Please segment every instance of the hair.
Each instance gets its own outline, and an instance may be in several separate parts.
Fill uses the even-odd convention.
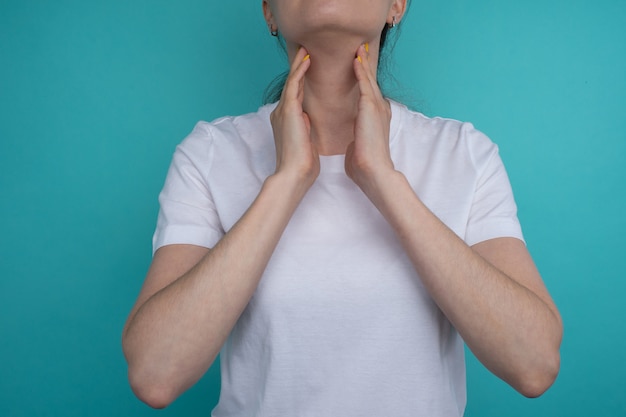
[[[385,97],[387,95],[384,90],[384,81],[390,79],[394,84],[395,80],[390,70],[390,57],[400,34],[401,24],[404,20],[404,17],[394,28],[390,28],[386,23],[381,32],[378,62],[377,81]],[[282,93],[289,71],[285,71],[272,80],[266,88],[263,94],[263,104],[267,104],[277,102],[281,97]],[[286,54],[286,44],[284,39],[279,33],[277,37],[278,47]],[[406,10],[404,16],[406,17],[411,0],[407,0]]]

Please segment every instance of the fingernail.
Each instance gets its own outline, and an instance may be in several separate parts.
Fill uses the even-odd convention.
[[[369,53],[369,44],[367,41],[364,46],[365,46],[365,51]]]
[[[303,62],[308,60],[309,58],[310,60],[310,55],[308,54],[303,58]]]
[[[357,56],[357,60],[361,63],[362,63],[362,60],[360,56]]]

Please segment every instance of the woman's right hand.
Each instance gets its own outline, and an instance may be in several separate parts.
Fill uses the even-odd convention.
[[[319,157],[310,139],[310,125],[308,117],[302,110],[304,75],[310,64],[306,50],[300,50],[295,57],[281,100],[271,117],[276,142],[277,156],[276,174],[269,177],[254,201],[239,220],[211,250],[191,245],[167,245],[157,251],[137,301],[130,314],[124,331],[123,342],[124,352],[128,362],[131,385],[139,398],[154,407],[161,408],[169,404],[183,392],[198,381],[210,367],[254,293],[281,236],[302,198],[319,173]],[[242,253],[246,261],[242,262]]]
[[[304,94],[304,76],[311,64],[310,58],[307,51],[302,47],[298,51],[293,61],[279,102],[270,117],[274,135],[276,150],[276,174],[285,174],[304,183],[308,186],[312,185],[319,173],[319,157],[317,151],[310,138],[310,121],[302,106]]]

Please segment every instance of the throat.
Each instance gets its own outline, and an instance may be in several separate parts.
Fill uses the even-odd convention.
[[[322,56],[312,54],[311,65],[305,77],[303,109],[307,114],[311,122],[311,138],[320,155],[333,155],[345,153],[346,148],[354,139],[354,125],[356,118],[360,93],[352,65],[353,56],[349,55],[340,61],[326,59]]]
[[[324,93],[323,89],[305,95],[305,103],[303,103],[303,109],[309,117],[311,125],[311,139],[320,155],[329,155],[344,154],[348,145],[354,140],[354,127],[357,113],[358,91],[349,91],[344,94],[340,95],[330,89]]]

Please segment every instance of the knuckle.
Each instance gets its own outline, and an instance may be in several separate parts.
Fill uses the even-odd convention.
[[[283,110],[284,114],[298,114],[300,111],[299,104],[294,100],[288,100],[285,104]]]
[[[285,86],[285,87],[290,89],[292,88],[296,88],[299,83],[299,81],[296,77],[290,76],[287,80]]]

